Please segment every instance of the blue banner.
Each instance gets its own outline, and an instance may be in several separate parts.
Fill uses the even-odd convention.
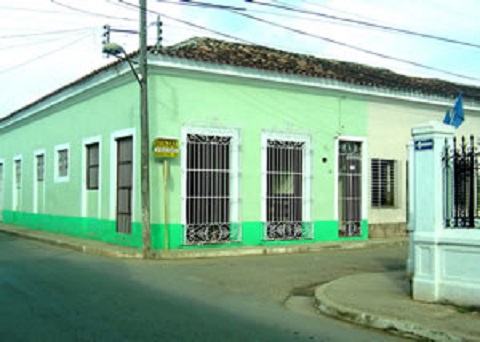
[[[464,115],[462,98],[462,94],[460,93],[457,98],[455,103],[452,109],[448,110],[447,110],[443,123],[449,125],[453,126],[457,128],[463,123],[464,119]]]

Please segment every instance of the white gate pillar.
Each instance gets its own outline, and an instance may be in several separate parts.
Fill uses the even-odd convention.
[[[412,128],[413,148],[413,177],[410,188],[413,197],[411,223],[413,231],[413,255],[409,256],[413,264],[413,298],[430,302],[438,299],[439,267],[439,254],[437,243],[439,234],[444,228],[444,215],[443,170],[442,155],[445,148],[445,140],[452,140],[454,133],[453,127],[445,125],[439,122],[431,122]]]
[[[414,145],[413,141],[409,141],[406,146],[406,152],[408,164],[407,171],[408,187],[407,196],[407,231],[410,239],[408,260],[407,261],[407,266],[406,268],[408,277],[411,279],[413,278],[414,264],[414,248],[413,237],[414,227],[413,223],[414,213],[414,185]]]

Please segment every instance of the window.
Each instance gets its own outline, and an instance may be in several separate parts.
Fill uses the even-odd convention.
[[[65,182],[69,181],[70,167],[70,148],[69,144],[64,144],[55,146],[54,169],[54,181],[58,183],[59,182]]]
[[[237,133],[229,130],[198,130],[189,131],[185,136],[184,170],[184,188],[185,238],[187,244],[214,243],[227,242],[240,239],[239,228],[237,221],[237,160]]]
[[[67,177],[68,175],[68,149],[58,150],[58,173],[59,177]]]
[[[44,161],[45,159],[44,154],[38,154],[36,157],[36,165],[37,181],[39,182],[43,182],[44,180]]]
[[[313,237],[313,226],[310,221],[310,137],[303,135],[264,133],[262,137],[262,147],[263,155],[262,166],[263,170],[262,195],[262,219],[264,223],[264,240],[283,240],[308,239]]]
[[[18,160],[15,160],[15,188],[17,189],[21,189],[22,168],[22,162],[20,159],[16,159]]]
[[[380,159],[371,159],[371,205],[374,207],[394,207],[396,204],[397,191],[396,168],[396,160]]]
[[[86,164],[86,186],[88,190],[95,190],[99,189],[99,143],[93,143],[86,146],[86,159],[87,157]]]

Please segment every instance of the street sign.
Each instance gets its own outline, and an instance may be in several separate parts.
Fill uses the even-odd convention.
[[[414,141],[414,147],[415,151],[420,151],[429,150],[433,149],[434,143],[433,139],[423,139],[425,140],[420,140]]]
[[[159,137],[154,139],[153,146],[154,158],[174,158],[178,157],[179,153],[179,140],[175,138]]]

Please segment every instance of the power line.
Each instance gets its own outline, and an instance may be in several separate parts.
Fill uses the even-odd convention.
[[[122,17],[112,16],[100,13],[84,10],[77,7],[76,7],[61,3],[59,1],[55,0],[51,0],[51,2],[61,7],[66,8],[72,11],[89,15],[94,16],[112,19],[117,20],[122,20],[136,22],[138,21],[135,19],[130,18],[126,17]]]
[[[47,10],[39,9],[26,8],[22,7],[14,7],[4,6],[0,6],[0,9],[4,10],[13,11],[20,11],[37,13],[41,13],[58,14],[74,14],[72,13],[60,11]]]
[[[472,77],[460,74],[439,68],[433,67],[420,63],[392,56],[356,46],[354,45],[342,42],[326,37],[314,34],[298,29],[290,27],[245,13],[236,11],[232,11],[232,12],[249,19],[264,23],[269,25],[274,26],[299,34],[322,40],[330,43],[345,47],[368,54],[385,59],[403,63],[428,70],[439,72],[452,76],[475,81],[480,81],[480,78]]]
[[[63,36],[49,39],[45,40],[41,40],[36,42],[24,42],[20,44],[16,44],[4,46],[0,46],[0,51],[11,49],[15,48],[28,46],[28,47],[36,45],[47,44],[56,41],[62,40],[68,38],[69,40],[73,36],[79,35],[79,34],[83,32],[79,32],[71,34],[70,34]]]
[[[44,54],[39,55],[33,58],[13,66],[2,70],[0,70],[0,75],[4,74],[17,69],[24,66],[35,62],[41,59],[53,54],[77,43],[83,40],[89,36],[90,35],[84,35],[78,39],[63,45],[59,47]]]
[[[350,44],[339,41],[326,37],[314,34],[298,29],[287,26],[268,20],[245,13],[243,11],[227,10],[230,12],[249,19],[273,26],[302,35],[322,40],[329,43],[341,46],[358,51],[384,59],[398,62],[414,66],[420,68],[433,71],[460,78],[476,81],[480,81],[480,78],[472,77],[460,74],[446,70],[434,67],[424,64],[392,56],[374,51]],[[123,0],[119,0],[120,2],[125,3]],[[277,3],[279,1],[273,0]],[[130,4],[132,6],[136,5]]]
[[[176,18],[170,15],[167,15],[156,11],[150,10],[146,10],[150,13],[157,15],[161,15],[162,18],[167,18],[174,21],[193,27],[221,36],[248,44],[254,44],[253,42],[231,35],[212,29],[210,29],[204,26],[200,25],[184,20]],[[139,6],[122,0],[117,0],[121,3],[117,4],[118,6],[124,5],[129,7],[138,10]]]
[[[472,43],[449,38],[415,31],[411,30],[382,25],[366,21],[347,18],[328,14],[320,12],[306,10],[294,7],[277,0],[273,0],[274,3],[252,2],[255,4],[299,13],[312,15],[316,16],[360,25],[404,34],[416,36],[459,45],[480,49],[480,45]]]
[[[0,40],[1,39],[22,38],[40,36],[56,35],[61,34],[67,33],[84,31],[93,29],[93,27],[84,27],[86,28],[81,28],[65,30],[50,31],[44,32],[30,33],[26,34],[8,35],[0,36]]]
[[[304,16],[296,15],[289,13],[275,12],[264,10],[241,8],[242,11],[246,11],[248,12],[274,16],[287,18],[292,19],[299,19],[307,21],[322,22],[326,22],[338,25],[350,27],[357,25],[347,23],[343,23],[329,19],[321,18],[313,18],[310,16]],[[156,1],[164,4],[185,6],[184,5],[190,6],[201,7],[205,9],[226,9],[228,8],[216,7],[209,7],[201,6],[201,3],[195,2],[181,2],[165,0],[158,0]]]

